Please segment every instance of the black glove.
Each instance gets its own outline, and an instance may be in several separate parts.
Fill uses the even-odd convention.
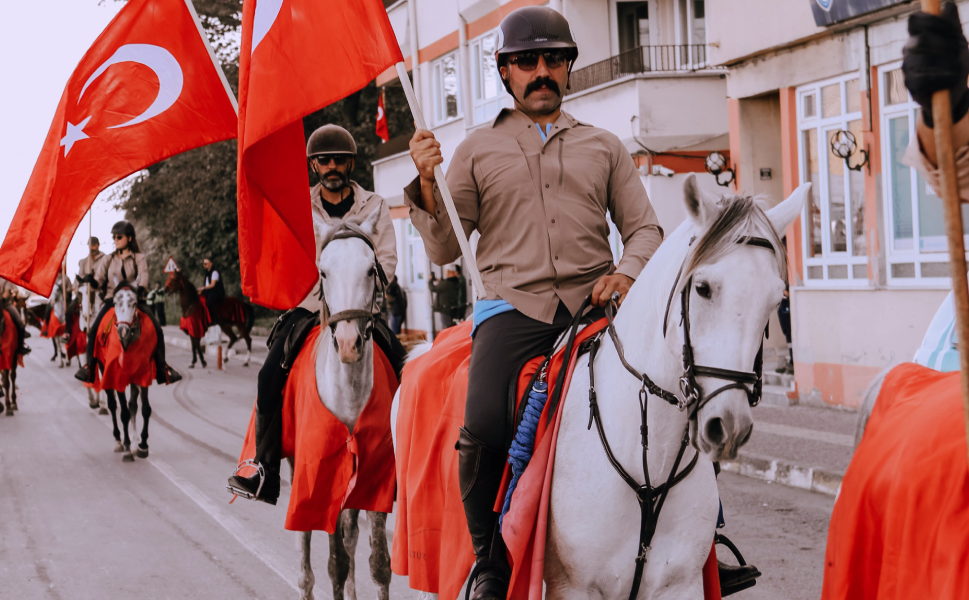
[[[911,37],[903,49],[903,72],[906,86],[914,99],[921,106],[923,120],[928,127],[933,127],[932,110],[932,96],[935,91],[950,90],[953,123],[958,122],[969,112],[969,44],[963,32],[956,4],[945,2],[939,17],[920,11],[910,16],[908,29]]]

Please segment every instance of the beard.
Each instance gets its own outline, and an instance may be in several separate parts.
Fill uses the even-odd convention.
[[[348,184],[349,175],[341,173],[338,171],[332,170],[319,177],[321,184],[328,190],[332,192],[337,192],[343,190]],[[336,176],[335,178],[331,178],[331,176]]]

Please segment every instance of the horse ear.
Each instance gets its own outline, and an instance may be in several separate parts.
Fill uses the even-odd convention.
[[[806,200],[811,188],[812,183],[808,182],[798,187],[788,198],[767,211],[766,215],[772,226],[775,232],[779,237],[784,236],[787,228],[801,213]]]
[[[689,215],[692,221],[701,229],[706,229],[714,219],[717,213],[716,203],[700,190],[697,184],[695,175],[692,173],[688,175],[684,184],[684,201]]]
[[[377,230],[377,224],[383,211],[383,207],[385,200],[381,198],[378,204],[359,225],[361,230],[363,231],[372,238],[375,234]]]

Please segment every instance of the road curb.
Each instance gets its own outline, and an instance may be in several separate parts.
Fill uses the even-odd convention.
[[[721,468],[726,471],[762,480],[787,486],[821,493],[832,496],[836,496],[841,484],[843,474],[829,471],[823,469],[799,466],[786,461],[749,453],[741,452],[735,460],[721,462]]]

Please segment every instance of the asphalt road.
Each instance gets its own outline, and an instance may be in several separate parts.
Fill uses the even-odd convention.
[[[190,353],[169,347],[169,361],[187,377],[175,386],[151,387],[150,458],[126,464],[114,451],[109,419],[88,408],[85,390],[71,377],[75,368],[60,369],[48,361],[50,346],[35,339],[25,369],[19,370],[20,410],[14,418],[0,416],[0,599],[180,599],[296,598],[299,560],[296,534],[283,530],[289,487],[285,484],[278,507],[241,500],[231,505],[223,485],[235,464],[254,399],[257,364],[247,369],[235,362],[224,371],[189,369]],[[720,480],[727,524],[725,532],[765,574],[756,587],[732,597],[740,599],[816,599],[820,594],[824,546],[832,498],[724,473]],[[317,599],[332,596],[326,569],[327,535],[320,533],[313,538]],[[359,598],[376,597],[368,572],[368,529],[363,521],[357,561]],[[391,598],[418,598],[401,577],[393,578]]]

